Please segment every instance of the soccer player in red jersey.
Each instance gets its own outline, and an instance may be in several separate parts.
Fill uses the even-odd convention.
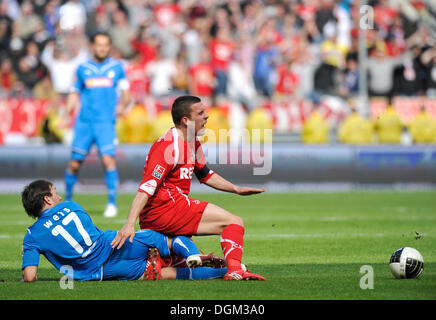
[[[146,160],[141,183],[133,200],[126,222],[112,242],[112,247],[121,248],[127,238],[132,241],[135,234],[135,223],[139,216],[140,229],[149,229],[172,235],[221,235],[221,245],[227,264],[228,271],[224,278],[226,280],[266,280],[261,276],[244,270],[241,266],[241,261],[243,250],[244,222],[241,218],[211,203],[188,197],[192,177],[194,173],[199,181],[215,189],[241,195],[250,195],[264,192],[264,189],[237,186],[228,181],[207,167],[205,157],[198,136],[203,135],[208,117],[205,107],[200,98],[193,96],[181,96],[176,99],[172,106],[172,115],[175,126],[170,129],[152,145]]]

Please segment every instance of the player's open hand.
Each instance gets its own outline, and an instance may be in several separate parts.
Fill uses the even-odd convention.
[[[112,248],[120,249],[123,245],[127,238],[129,238],[129,241],[132,242],[135,234],[135,230],[134,226],[127,224],[126,224],[119,230],[116,236],[111,243]]]
[[[265,192],[265,190],[264,188],[260,188],[242,187],[237,187],[236,192],[239,195],[243,195],[243,196],[256,194]]]

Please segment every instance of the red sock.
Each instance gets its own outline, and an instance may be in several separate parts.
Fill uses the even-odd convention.
[[[244,227],[236,224],[231,224],[225,227],[221,235],[221,245],[227,264],[228,272],[231,272],[241,268],[241,262],[243,250],[243,243]]]

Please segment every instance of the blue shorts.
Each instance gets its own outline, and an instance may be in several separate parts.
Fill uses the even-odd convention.
[[[95,143],[97,146],[100,156],[105,155],[115,156],[115,152],[116,134],[115,123],[109,122],[85,122],[77,120],[74,127],[74,137],[72,145],[72,159],[80,161],[84,160],[90,150],[91,146]]]
[[[138,280],[144,273],[147,261],[147,256],[149,248],[157,248],[161,256],[165,257],[169,256],[168,239],[166,236],[158,232],[151,230],[140,230],[136,232],[132,242],[127,239],[119,250],[114,249],[110,256],[103,266],[103,280]]]

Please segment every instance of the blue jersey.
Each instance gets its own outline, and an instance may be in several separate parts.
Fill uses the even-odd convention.
[[[270,48],[266,49],[262,49],[258,50],[254,63],[254,75],[260,77],[269,77],[273,72],[275,68],[275,67],[273,63],[274,59],[277,57],[278,53],[277,49],[273,48]]]
[[[23,241],[23,258],[22,269],[28,266],[38,266],[40,253],[42,254],[60,271],[63,265],[71,268],[64,267],[65,274],[77,280],[101,280],[102,274],[102,266],[111,254],[112,250],[110,243],[116,236],[116,231],[103,231],[96,227],[89,216],[81,206],[75,202],[67,201],[61,203],[50,209],[45,210],[35,223],[29,227]],[[73,274],[69,274],[72,267]]]
[[[108,58],[104,61],[99,63],[91,59],[79,66],[76,73],[77,79],[73,89],[80,94],[81,107],[78,119],[85,122],[115,122],[115,114],[118,101],[118,87],[122,90],[128,89],[128,82],[126,78],[125,73],[121,64],[118,60]]]

